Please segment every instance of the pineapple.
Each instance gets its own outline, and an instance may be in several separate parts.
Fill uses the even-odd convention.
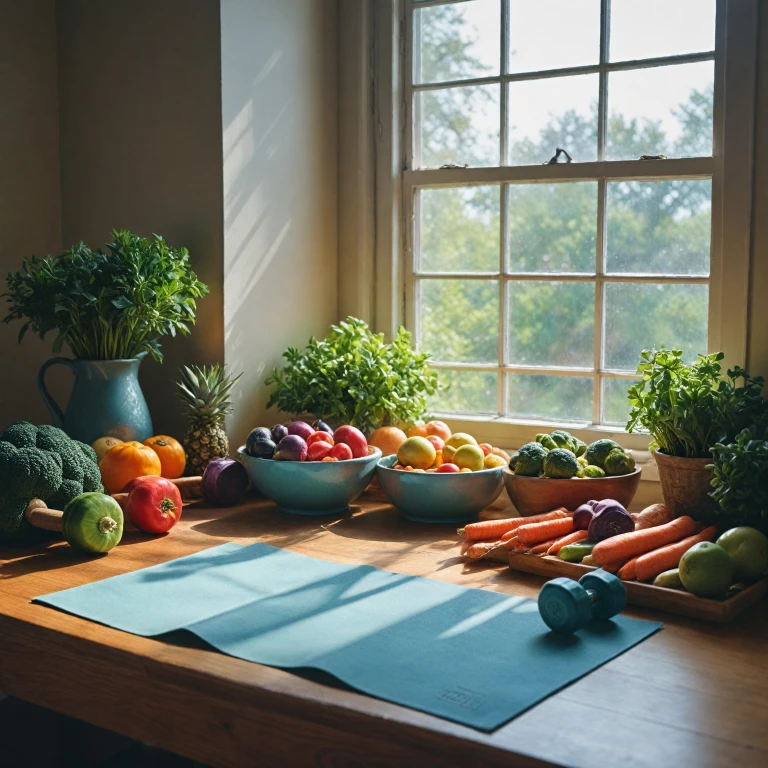
[[[225,417],[232,409],[230,390],[242,374],[234,378],[225,374],[225,367],[218,365],[198,367],[185,367],[181,372],[181,380],[178,384],[180,400],[189,417],[190,423],[182,443],[186,453],[186,465],[185,474],[189,476],[202,475],[209,462],[216,458],[227,457],[229,453],[229,442],[223,427]]]

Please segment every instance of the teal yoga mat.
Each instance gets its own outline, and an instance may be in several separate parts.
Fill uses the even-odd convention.
[[[177,630],[189,631],[223,653],[254,662],[289,669],[308,668],[324,671],[358,691],[486,731],[492,730],[656,632],[662,624],[621,617],[591,625],[573,636],[559,636],[546,629],[533,600],[360,566],[343,565],[260,544],[245,547],[230,543],[153,567],[36,598],[37,602],[137,635],[158,636]]]

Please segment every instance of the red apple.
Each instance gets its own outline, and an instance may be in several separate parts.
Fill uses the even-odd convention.
[[[452,463],[445,463],[437,467],[435,471],[437,473],[456,473],[461,471],[458,466]]]
[[[307,460],[312,461],[320,461],[331,454],[333,447],[331,444],[324,441],[317,441],[308,446]]]
[[[349,445],[342,442],[338,442],[330,449],[329,456],[338,460],[348,460],[353,458],[353,452]],[[316,443],[316,445],[323,445],[323,443]]]
[[[363,457],[368,455],[368,444],[366,439],[362,432],[353,426],[345,425],[337,429],[334,433],[333,438],[336,443],[347,444],[350,448],[352,453],[352,457],[357,458]]]

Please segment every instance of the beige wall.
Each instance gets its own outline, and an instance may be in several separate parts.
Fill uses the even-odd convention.
[[[242,442],[249,429],[265,421],[276,421],[275,415],[266,416],[264,379],[287,345],[304,345],[311,334],[324,335],[337,313],[336,210],[336,3],[332,0],[273,2],[269,0],[221,0],[224,171],[225,359],[232,372],[246,372],[236,395],[236,409],[227,426],[232,443]]]
[[[752,259],[750,285],[750,322],[748,368],[753,374],[768,377],[768,318],[765,311],[768,306],[768,4],[761,4],[758,61],[755,167],[753,207],[753,226]]]
[[[198,304],[198,320],[190,337],[164,340],[165,363],[144,362],[141,378],[157,432],[181,433],[185,425],[173,392],[179,364],[223,362],[223,306],[222,171],[220,105],[220,48],[218,3],[208,0],[122,0],[58,0],[58,17],[63,241],[66,245],[82,239],[94,246],[107,242],[111,228],[127,228],[145,235],[162,234],[170,244],[188,246],[194,268],[212,292]]]
[[[58,117],[55,0],[0,0],[0,164],[0,293],[5,291],[5,275],[20,266],[22,257],[34,253],[42,255],[58,250],[61,246],[59,176]],[[22,418],[40,422],[48,420],[48,414],[35,388],[35,375],[41,363],[50,356],[51,337],[44,343],[28,334],[22,345],[16,345],[20,324],[0,325],[0,359],[3,363],[0,375],[0,429],[11,421]],[[62,373],[54,392],[61,393],[67,375]],[[0,300],[0,318],[6,314],[6,300]],[[49,379],[57,380],[53,372]]]

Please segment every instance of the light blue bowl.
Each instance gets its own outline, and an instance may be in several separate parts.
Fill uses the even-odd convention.
[[[350,502],[362,493],[373,478],[378,460],[382,455],[380,449],[369,446],[369,456],[336,462],[302,462],[280,461],[253,457],[245,453],[245,445],[238,449],[238,457],[245,467],[255,488],[287,513],[301,515],[338,515],[348,511]]]
[[[402,511],[406,518],[413,521],[432,523],[464,523],[476,520],[480,512],[491,504],[499,495],[503,486],[503,467],[482,470],[469,473],[420,473],[391,469],[397,462],[396,456],[386,456],[378,462],[376,475],[382,490],[392,504]]]

